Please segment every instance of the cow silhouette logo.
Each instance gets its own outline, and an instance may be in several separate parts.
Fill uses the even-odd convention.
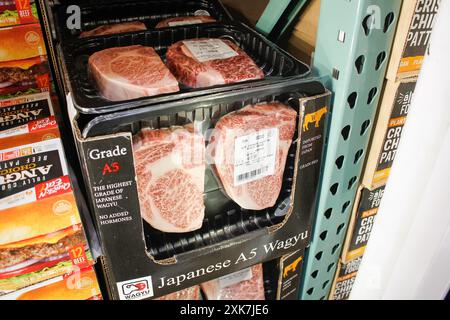
[[[313,123],[314,123],[316,128],[318,128],[323,117],[328,111],[327,107],[323,107],[314,113],[307,114],[305,117],[303,127],[303,131],[309,131],[309,125]]]
[[[121,300],[139,300],[151,297],[154,295],[151,277],[147,277],[121,282],[117,284],[119,291],[119,295]]]
[[[284,278],[286,278],[289,274],[291,272],[295,272],[299,263],[302,261],[303,257],[300,257],[297,259],[292,263],[286,267],[284,268],[283,277]]]

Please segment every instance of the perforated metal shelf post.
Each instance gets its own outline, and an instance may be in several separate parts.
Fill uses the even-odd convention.
[[[300,299],[311,300],[327,299],[329,294],[350,216],[378,103],[401,5],[401,0],[380,1],[372,0],[322,0],[314,65],[315,72],[327,81],[327,86],[334,93],[326,155],[316,221],[314,226],[311,245],[308,250],[304,271]]]

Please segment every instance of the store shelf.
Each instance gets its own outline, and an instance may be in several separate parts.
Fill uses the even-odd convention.
[[[441,2],[430,41],[429,54],[425,57],[412,102],[409,108],[408,118],[402,134],[402,138],[377,217],[350,299],[444,299],[450,287],[450,210],[448,205],[450,170],[450,111],[448,104],[450,62],[447,57],[450,47],[450,39],[447,34],[450,29],[450,2]],[[436,115],[432,121],[424,121],[430,115]]]
[[[351,212],[377,107],[397,22],[397,18],[401,4],[401,0],[389,1],[361,0],[357,1],[339,0],[322,0],[314,66],[315,72],[326,81],[327,87],[334,92],[334,103],[332,110],[326,157],[316,221],[312,237],[312,243],[307,253],[300,298],[308,300],[324,299],[328,298]]]

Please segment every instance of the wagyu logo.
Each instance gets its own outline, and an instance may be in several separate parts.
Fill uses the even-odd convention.
[[[40,41],[40,37],[38,33],[33,31],[30,31],[26,33],[25,38],[26,43],[32,46],[38,45]]]
[[[71,185],[69,180],[67,176],[63,178],[59,178],[43,184],[39,191],[38,199],[42,199],[52,195],[65,193],[66,192],[71,189]]]
[[[119,292],[120,300],[140,300],[154,296],[151,276],[147,277],[136,279],[128,281],[120,282],[117,284]]]
[[[125,295],[129,295],[135,292],[141,292],[147,289],[148,285],[148,282],[146,281],[140,281],[142,282],[137,282],[124,285],[123,284],[122,290],[123,290]]]

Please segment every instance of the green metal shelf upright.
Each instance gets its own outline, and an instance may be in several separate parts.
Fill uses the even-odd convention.
[[[276,41],[283,37],[288,30],[289,26],[294,22],[302,8],[307,4],[308,0],[270,0],[263,13],[259,19],[256,25],[257,30],[270,38],[271,40]]]
[[[402,0],[379,1],[373,0],[322,0],[316,49],[314,59],[314,69],[317,75],[323,78],[327,86],[333,93],[333,102],[325,162],[322,178],[318,209],[312,236],[312,242],[308,250],[303,275],[300,299],[309,300],[327,299],[330,291],[341,251],[358,185],[375,115],[377,108],[397,23]]]

